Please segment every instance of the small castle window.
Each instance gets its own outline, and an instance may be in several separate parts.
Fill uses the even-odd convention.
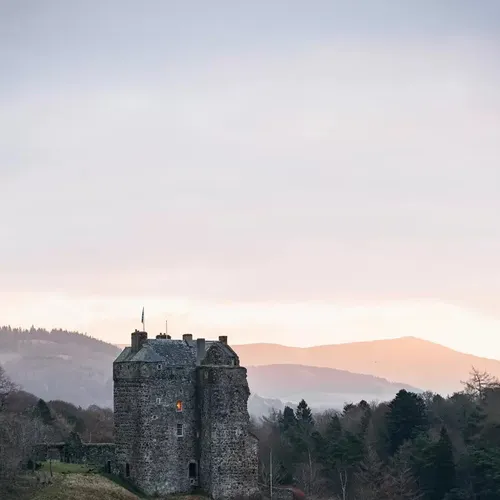
[[[184,433],[183,432],[183,424],[177,424],[177,437],[183,437]]]
[[[197,464],[194,462],[190,462],[189,465],[189,478],[194,479],[197,477]]]
[[[130,465],[127,463],[126,462],[125,473],[126,477],[129,477],[130,475]]]
[[[157,365],[157,370],[161,370],[162,369],[162,365],[160,364]]]
[[[183,402],[179,400],[176,403],[176,408],[177,412],[182,412],[183,410]]]
[[[157,420],[158,419],[158,415],[153,415],[152,420]]]
[[[160,404],[162,400],[161,401],[161,397],[157,397],[156,399],[156,403],[159,404]]]

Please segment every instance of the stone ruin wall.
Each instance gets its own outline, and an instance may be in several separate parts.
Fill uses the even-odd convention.
[[[51,459],[69,463],[84,464],[97,467],[102,471],[112,473],[116,473],[115,450],[115,443],[81,443],[76,446],[73,442],[69,441],[64,443],[56,443],[40,444],[35,447],[34,458],[35,462],[46,461]]]

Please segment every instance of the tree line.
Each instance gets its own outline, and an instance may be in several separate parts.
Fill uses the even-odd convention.
[[[114,354],[118,351],[116,347],[106,342],[85,333],[60,329],[47,330],[43,328],[36,327],[32,325],[29,329],[17,328],[8,326],[0,326],[0,348],[7,350],[18,351],[24,342],[36,340],[44,342],[54,342],[62,345],[71,344],[86,346],[93,344],[96,349]]]
[[[267,485],[294,485],[300,487],[309,497],[362,500],[500,500],[500,385],[498,380],[485,373],[473,369],[462,391],[445,398],[430,392],[418,394],[404,390],[399,391],[392,401],[376,404],[361,401],[356,404],[346,404],[342,412],[330,411],[315,415],[303,399],[295,409],[288,407],[255,424],[253,430],[260,442],[261,482]]]
[[[269,492],[269,486],[292,485],[301,488],[309,497],[349,500],[498,500],[500,496],[500,382],[487,374],[473,369],[462,391],[445,398],[429,392],[418,394],[401,389],[390,402],[346,404],[342,411],[313,412],[303,399],[296,408],[288,407],[251,425],[260,442],[260,480]],[[45,401],[22,391],[11,381],[0,366],[0,489],[15,482],[16,478],[26,469],[36,443],[64,441],[74,431],[86,442],[113,442],[113,411],[94,406],[84,409],[63,401]]]

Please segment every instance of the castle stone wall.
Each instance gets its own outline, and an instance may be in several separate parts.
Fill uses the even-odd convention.
[[[148,495],[163,495],[190,491],[193,487],[189,475],[189,462],[197,463],[197,430],[195,390],[196,386],[195,371],[192,367],[168,367],[161,363],[136,363],[141,366],[137,367],[132,380],[125,371],[123,379],[119,372],[121,367],[115,368],[115,418],[118,423],[116,431],[117,462],[122,476],[130,480]],[[177,436],[177,423],[182,425],[182,436]],[[176,405],[177,401],[182,401],[182,411],[177,411]],[[129,477],[125,474],[129,463]]]
[[[249,392],[245,368],[217,366],[203,366],[198,369],[198,376],[201,397],[200,401],[201,433],[200,445],[201,451],[200,461],[201,487],[215,499],[249,498],[259,495],[258,486],[258,469],[257,440],[248,432],[249,418],[247,407]]]
[[[114,417],[115,429],[116,463],[117,473],[130,481],[135,482],[140,480],[140,447],[142,403],[141,396],[147,389],[147,382],[140,379],[139,364],[120,364],[114,366]],[[127,475],[126,464],[129,464],[129,473]]]

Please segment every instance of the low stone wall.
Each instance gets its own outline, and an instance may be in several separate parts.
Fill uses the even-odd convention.
[[[39,444],[35,447],[34,454],[35,461],[45,461],[49,459],[58,460],[62,462],[84,464],[96,466],[107,472],[111,473],[115,471],[116,467],[115,462],[115,443],[83,443],[78,438],[72,437],[67,442]]]
[[[111,473],[115,467],[115,445],[111,443],[100,443],[92,444],[83,444],[83,450],[82,463],[86,463],[101,467],[106,471]]]

